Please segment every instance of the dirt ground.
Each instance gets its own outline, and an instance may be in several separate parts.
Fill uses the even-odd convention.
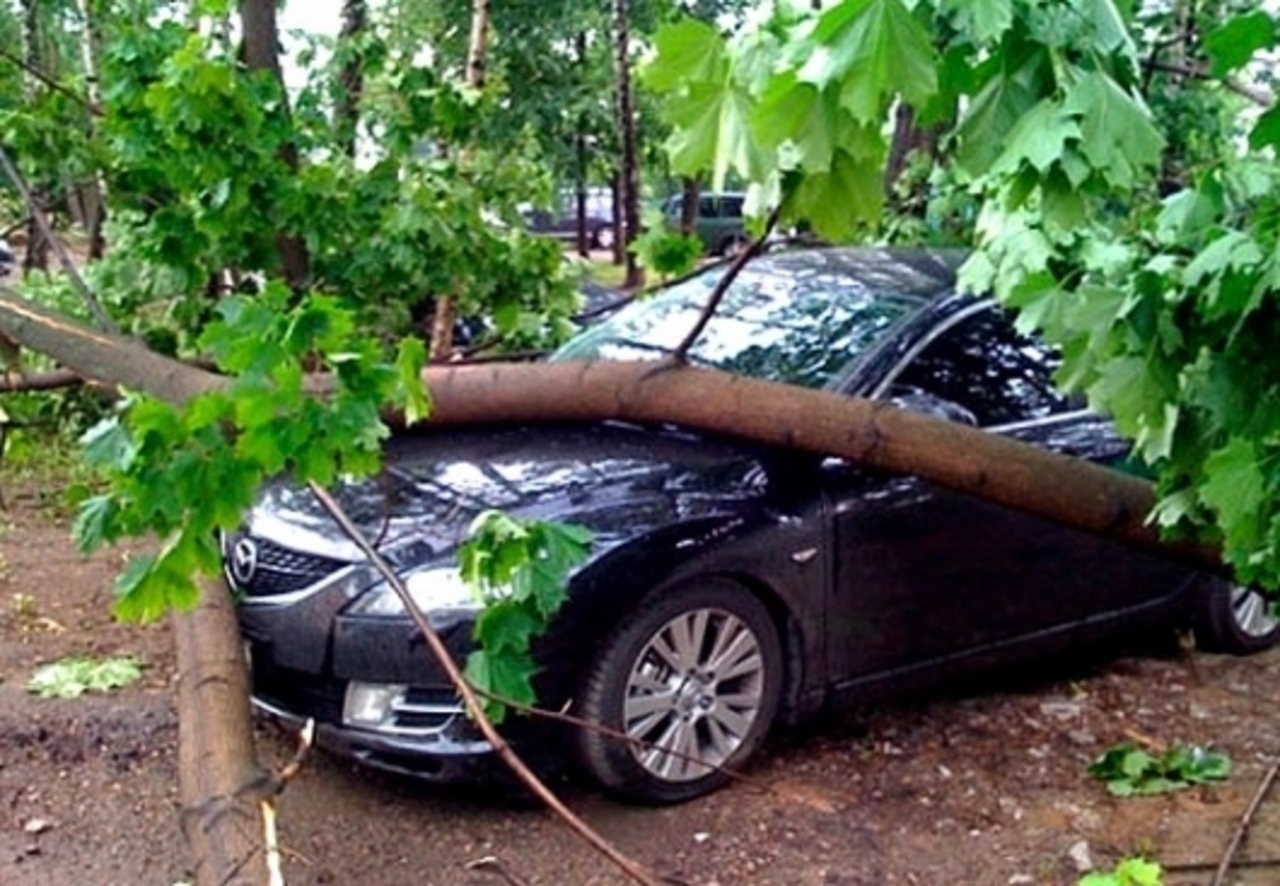
[[[622,849],[676,884],[790,886],[1075,884],[1083,867],[1108,865],[1125,853],[1148,852],[1170,868],[1170,886],[1206,885],[1265,770],[1280,750],[1280,653],[1245,660],[1166,654],[1055,666],[1053,676],[1002,675],[986,685],[905,702],[824,723],[769,750],[745,781],[702,801],[667,809],[627,808],[576,787],[567,791],[568,802]],[[0,513],[0,885],[5,886],[172,886],[188,878],[188,863],[178,825],[172,653],[168,628],[114,625],[108,614],[112,581],[123,556],[117,550],[82,561],[69,541],[67,522],[26,494],[8,491],[10,510]],[[366,772],[317,754],[283,797],[282,826],[289,884],[602,885],[627,882],[556,821],[527,803],[491,792],[443,791]],[[1231,755],[1236,771],[1222,786],[1147,799],[1116,799],[1084,774],[1089,760],[1127,735],[1213,745]],[[42,701],[24,690],[34,666],[72,654],[129,654],[146,663],[145,680],[128,690],[69,701]],[[1244,886],[1280,883],[1280,795],[1263,805],[1227,882]],[[279,760],[290,752],[290,739],[263,723],[259,732],[265,756]]]

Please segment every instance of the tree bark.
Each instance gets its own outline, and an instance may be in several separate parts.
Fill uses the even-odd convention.
[[[1154,502],[1152,487],[1146,481],[1011,439],[899,409],[891,404],[800,388],[676,364],[599,361],[594,363],[501,364],[428,368],[423,375],[433,402],[431,425],[618,420],[650,424],[667,423],[796,450],[841,457],[873,469],[912,474],[939,485],[1176,558],[1201,569],[1224,572],[1217,549],[1190,543],[1165,543],[1145,520]],[[174,403],[227,384],[221,377],[154,354],[122,337],[102,335],[23,301],[0,287],[0,333],[84,376],[145,391]]]
[[[75,188],[84,218],[83,222],[89,238],[89,260],[101,259],[105,253],[105,240],[103,234],[106,212],[107,188],[105,177],[99,167],[88,182],[78,183]],[[86,91],[90,109],[103,107],[99,59],[101,52],[101,35],[99,31],[98,10],[93,0],[77,0],[82,23],[81,50],[87,87]],[[97,115],[90,113],[87,122],[91,138],[96,138],[98,127]]]
[[[466,68],[466,83],[476,90],[483,88],[486,77],[488,38],[490,19],[489,0],[473,0],[470,35]],[[453,329],[458,316],[457,297],[455,293],[447,293],[437,297],[431,329],[430,352],[432,361],[441,362],[449,360],[453,354]]]
[[[22,0],[22,28],[26,71],[26,97],[28,102],[35,103],[44,87],[40,79],[34,72],[46,72],[41,44],[40,9],[38,0]],[[30,189],[33,203],[32,216],[28,224],[27,240],[23,261],[23,276],[37,270],[48,271],[51,245],[36,217],[37,211],[45,211],[48,206],[48,193],[42,182],[36,180],[31,183]]]
[[[342,11],[342,23],[339,35],[339,47],[347,56],[338,76],[338,96],[335,111],[335,118],[338,143],[346,154],[354,160],[356,154],[361,98],[363,94],[364,76],[364,58],[358,44],[368,27],[368,11],[367,0],[344,0]]]
[[[699,179],[691,177],[685,177],[682,181],[682,195],[680,225],[680,232],[688,237],[694,233],[699,215],[701,188]]]
[[[278,84],[281,96],[281,114],[287,119],[289,115],[286,93],[278,49],[279,45],[276,0],[240,0],[240,11],[243,36],[243,59],[247,69],[267,72]],[[276,245],[284,278],[293,289],[300,290],[307,285],[310,275],[310,260],[305,242],[296,233],[281,231],[277,233]],[[281,146],[279,156],[289,169],[296,172],[299,166],[297,146],[290,139]]]
[[[613,0],[613,25],[614,29],[618,126],[621,142],[619,189],[623,225],[621,241],[626,269],[623,287],[635,290],[644,284],[644,275],[635,255],[628,247],[639,234],[640,225],[639,202],[639,168],[636,119],[630,67],[630,11],[629,0]]]
[[[196,862],[196,881],[199,886],[256,886],[266,880],[266,866],[262,855],[263,833],[259,804],[271,784],[254,755],[248,674],[231,595],[222,579],[205,578],[200,583],[200,599],[193,610],[172,615],[178,667],[177,702],[179,713],[179,765],[182,826]]]

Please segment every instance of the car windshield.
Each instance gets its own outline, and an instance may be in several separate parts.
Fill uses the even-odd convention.
[[[692,362],[756,378],[812,388],[828,387],[855,358],[869,349],[883,331],[919,306],[919,299],[901,292],[872,287],[822,262],[806,265],[766,259],[742,270],[690,355]],[[623,310],[605,322],[577,336],[552,355],[551,360],[655,360],[671,353],[692,329],[724,269],[718,267],[684,281]]]

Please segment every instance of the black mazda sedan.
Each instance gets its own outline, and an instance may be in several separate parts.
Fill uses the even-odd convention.
[[[413,597],[460,660],[468,652],[476,603],[457,573],[456,551],[472,518],[485,509],[585,525],[595,533],[591,558],[572,575],[566,607],[538,647],[540,704],[597,721],[631,741],[515,717],[511,739],[535,758],[565,760],[617,795],[646,802],[676,802],[711,791],[756,751],[773,725],[795,722],[830,704],[863,700],[981,668],[1064,651],[1105,638],[1190,624],[1204,648],[1244,654],[1271,646],[1280,630],[1265,601],[1250,591],[1136,550],[906,476],[872,471],[846,462],[673,428],[604,424],[428,430],[392,440],[383,477],[341,489],[344,504],[406,581]],[[751,262],[690,358],[735,373],[879,399],[1097,462],[1119,464],[1129,450],[1108,421],[1053,386],[1056,352],[1015,329],[1000,307],[953,291],[959,255],[944,252],[824,248],[770,253]],[[490,755],[394,594],[305,491],[283,482],[268,487],[242,529],[224,540],[226,576],[240,593],[257,706],[286,719],[316,718],[319,744],[372,766],[429,779],[453,779],[486,767]],[[723,269],[712,269],[622,311],[569,342],[552,360],[660,358],[685,336]]]

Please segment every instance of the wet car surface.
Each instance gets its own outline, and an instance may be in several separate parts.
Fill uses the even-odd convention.
[[[538,648],[540,704],[570,710],[628,736],[629,742],[516,718],[511,740],[538,759],[575,766],[615,794],[648,802],[677,802],[712,790],[751,756],[775,724],[800,721],[828,705],[870,698],[1114,636],[1195,622],[1221,648],[1245,653],[1274,643],[1277,625],[1255,595],[1164,560],[908,476],[884,474],[848,463],[670,428],[609,424],[486,427],[400,435],[388,447],[385,477],[340,489],[341,500],[410,586],[415,600],[459,659],[469,650],[476,603],[457,573],[456,552],[474,515],[494,507],[518,517],[576,522],[596,533],[591,558],[571,579],[568,603]],[[1056,352],[1016,328],[998,306],[953,292],[959,254],[918,250],[809,249],[766,255],[750,264],[691,355],[694,362],[791,384],[881,398],[1082,458],[1114,465],[1129,453],[1109,422],[1053,386]],[[483,770],[489,755],[395,596],[305,491],[279,482],[268,487],[242,530],[224,541],[227,577],[244,595],[240,617],[252,654],[255,700],[278,717],[318,720],[321,744],[371,765],[424,778],[454,779]],[[651,359],[665,355],[685,336],[721,270],[716,268],[616,314],[572,340],[552,359]]]

